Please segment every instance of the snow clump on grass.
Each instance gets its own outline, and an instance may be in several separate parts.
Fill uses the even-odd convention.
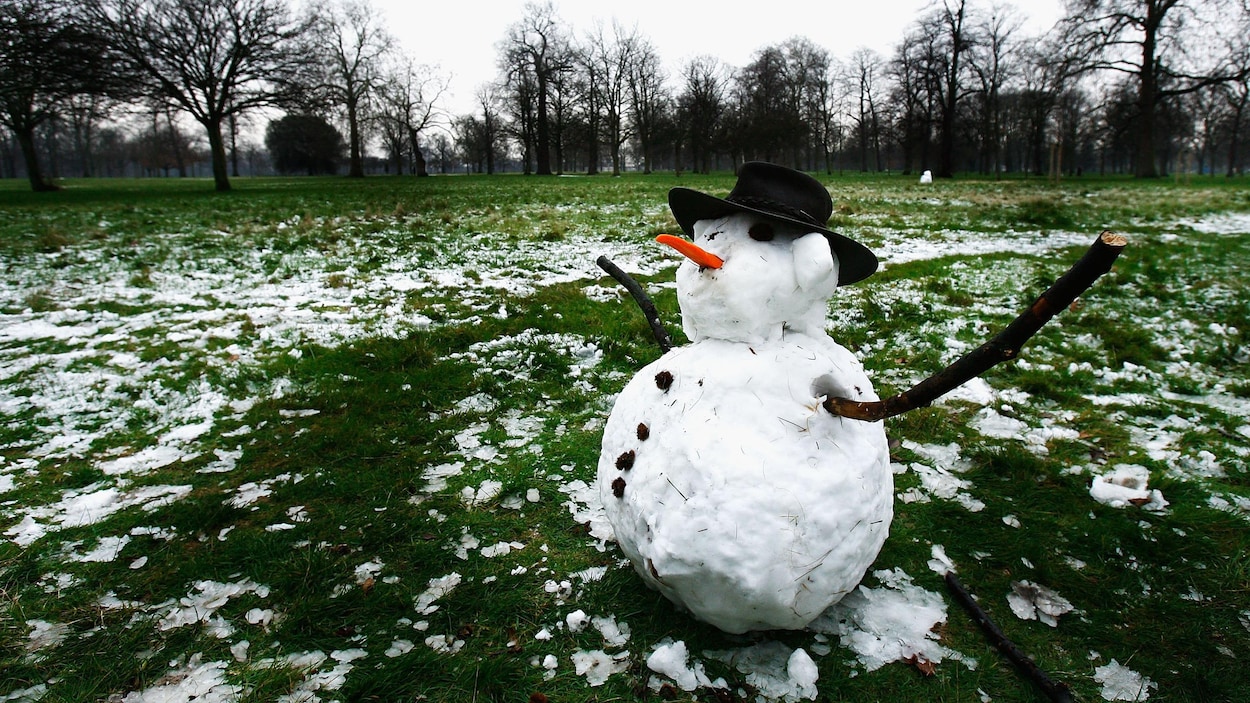
[[[1072,603],[1049,588],[1025,580],[1012,582],[1012,590],[1007,596],[1007,600],[1014,614],[1023,620],[1037,620],[1052,627],[1057,627],[1058,617],[1074,610]]]
[[[723,679],[711,680],[706,674],[703,662],[696,660],[690,661],[689,652],[684,641],[675,641],[671,638],[665,638],[656,644],[646,661],[647,667],[661,676],[671,680],[681,690],[689,692],[701,687],[726,688],[727,684]],[[652,679],[652,688],[657,691],[662,687],[659,679]]]
[[[1108,473],[1094,478],[1089,489],[1091,497],[1103,504],[1118,508],[1135,505],[1152,512],[1163,512],[1169,504],[1158,489],[1148,489],[1149,470],[1144,466],[1129,464],[1118,464]]]
[[[1158,688],[1156,683],[1112,659],[1109,664],[1095,668],[1095,681],[1102,684],[1101,696],[1105,701],[1144,701],[1148,699],[1152,690]]]
[[[909,575],[897,568],[872,572],[883,585],[879,589],[861,585],[809,626],[814,631],[839,636],[842,645],[856,653],[859,663],[871,672],[893,661],[917,660],[936,664],[948,657],[963,661],[971,669],[975,669],[975,661],[942,645],[933,629],[947,620],[946,604],[941,595],[916,586]]]

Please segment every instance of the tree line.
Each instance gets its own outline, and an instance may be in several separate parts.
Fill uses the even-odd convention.
[[[889,55],[862,48],[840,58],[801,35],[757,50],[745,66],[733,67],[710,55],[691,58],[671,76],[646,33],[615,22],[575,33],[551,2],[527,4],[495,45],[499,77],[476,88],[473,113],[452,116],[440,105],[450,79],[401,51],[369,0],[314,0],[297,15],[283,0],[0,0],[0,121],[12,135],[9,161],[18,158],[34,190],[56,188],[43,163],[71,160],[83,175],[109,175],[123,150],[148,173],[186,170],[188,161],[205,160],[220,191],[241,166],[266,160],[285,171],[323,172],[343,158],[348,176],[363,176],[370,165],[399,173],[517,170],[529,174],[722,170],[756,158],[814,170],[1005,174],[1130,173],[1147,179],[1175,172],[1241,174],[1250,156],[1246,136],[1250,113],[1250,8],[1245,0],[1067,0],[1063,18],[1044,35],[1027,35],[1019,9],[987,0],[936,0],[911,22]],[[265,128],[267,151],[239,139],[249,120],[284,111]],[[125,133],[117,127],[123,114],[140,126]],[[185,131],[187,118],[199,127],[199,139]]]

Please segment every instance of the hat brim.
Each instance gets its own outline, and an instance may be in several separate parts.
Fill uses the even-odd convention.
[[[690,188],[678,187],[670,189],[668,197],[670,208],[679,225],[687,237],[693,237],[693,227],[695,222],[706,219],[714,219],[738,212],[753,213],[772,221],[793,225],[810,232],[819,232],[825,236],[839,263],[839,286],[853,284],[870,276],[878,269],[879,263],[875,254],[865,246],[843,235],[824,227],[776,213],[725,200]]]

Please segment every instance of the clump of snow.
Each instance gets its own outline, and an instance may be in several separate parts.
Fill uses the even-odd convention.
[[[696,660],[689,662],[689,653],[684,641],[674,641],[669,637],[658,642],[646,661],[648,668],[660,675],[669,679],[681,690],[689,692],[701,687],[726,688],[724,679],[710,680],[701,661]]]
[[[592,618],[591,623],[603,636],[606,646],[613,647],[623,647],[631,637],[631,629],[627,623],[618,623],[613,615]]]
[[[237,700],[244,691],[242,687],[226,682],[225,674],[229,662],[218,661],[202,663],[202,655],[197,653],[183,666],[176,668],[151,687],[143,690],[128,693],[122,700],[126,703],[174,703],[182,701],[200,703],[226,703]]]
[[[1143,466],[1131,464],[1118,464],[1110,472],[1094,478],[1089,489],[1090,494],[1096,501],[1112,507],[1122,508],[1131,504],[1153,512],[1163,512],[1169,504],[1158,489],[1148,489],[1149,470]]]
[[[419,614],[428,615],[438,610],[440,606],[436,605],[435,601],[448,595],[463,581],[459,573],[453,572],[444,576],[430,579],[427,584],[427,588],[415,599],[415,608]]]
[[[162,605],[164,611],[158,623],[158,630],[165,631],[198,623],[209,624],[211,631],[220,638],[228,636],[234,631],[223,619],[216,617],[216,612],[232,599],[252,592],[262,599],[269,596],[269,587],[246,579],[240,582],[228,583],[205,580],[194,582],[195,591],[181,598],[175,603],[171,601]]]
[[[395,639],[384,653],[384,655],[390,658],[395,658],[403,655],[411,651],[415,646],[412,641],[404,639]]]
[[[461,498],[463,503],[469,507],[479,507],[493,500],[501,493],[503,486],[502,482],[495,480],[489,479],[484,481],[476,490],[470,486],[464,487],[461,492]]]
[[[569,632],[576,633],[581,631],[589,623],[590,619],[583,610],[578,609],[568,614],[565,619]]]
[[[993,388],[982,377],[974,377],[943,396],[937,401],[939,404],[959,400],[982,406],[987,406],[995,402],[996,397]]]
[[[425,638],[425,644],[438,653],[443,654],[457,654],[465,645],[465,641],[454,637],[450,635],[433,635]]]
[[[596,687],[603,685],[611,675],[625,671],[629,668],[628,652],[608,654],[601,650],[580,650],[573,653],[571,657],[576,673],[585,677],[589,686]]]
[[[931,558],[927,564],[931,570],[940,575],[944,575],[949,572],[952,573],[956,571],[955,564],[945,553],[944,546],[935,544],[931,548]]]
[[[569,500],[564,503],[576,522],[587,525],[590,529],[590,535],[600,542],[595,547],[600,551],[605,551],[605,542],[615,540],[613,529],[605,514],[598,486],[592,486],[579,478],[561,486],[559,490],[569,496]]]
[[[1094,680],[1102,685],[1101,695],[1104,700],[1111,701],[1144,701],[1148,699],[1152,690],[1158,688],[1156,683],[1136,672],[1122,665],[1113,658],[1110,663],[1095,668]]]
[[[1057,627],[1058,617],[1073,610],[1073,604],[1049,588],[1025,580],[1012,582],[1012,590],[1007,596],[1008,603],[1017,617],[1027,620],[1037,620],[1052,627]]]
[[[937,664],[947,657],[963,660],[971,668],[975,668],[975,662],[941,644],[933,629],[947,620],[946,604],[942,596],[915,585],[910,577],[900,569],[873,571],[875,577],[883,584],[879,589],[862,585],[829,610],[810,626],[815,631],[838,636],[842,644],[856,653],[859,663],[871,672],[890,662],[904,660],[922,660]]]
[[[375,558],[356,567],[353,572],[354,579],[357,585],[362,585],[371,580],[376,578],[381,572],[385,565],[381,560]]]
[[[815,684],[818,679],[818,671],[814,662],[804,649],[792,649],[781,642],[767,641],[751,646],[734,650],[706,652],[707,656],[732,666],[746,676],[745,682],[757,691],[760,699],[766,700],[790,702],[815,699],[817,693]]]

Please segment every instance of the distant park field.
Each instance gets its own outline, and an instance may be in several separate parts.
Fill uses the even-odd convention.
[[[677,258],[653,237],[678,232],[665,193],[677,184],[724,196],[735,182],[728,173],[584,177],[472,176],[246,179],[217,194],[210,179],[67,180],[59,192],[32,193],[24,180],[0,185],[0,701],[793,701],[1041,701],[1044,695],[1002,657],[946,588],[941,572],[950,567],[1009,639],[1079,700],[1246,701],[1250,619],[1250,184],[1248,179],[957,178],[921,186],[916,175],[817,174],[834,198],[833,228],[870,246],[884,265],[872,278],[837,291],[828,313],[829,335],[860,357],[882,397],[907,389],[994,335],[1072,264],[1105,229],[1130,240],[1114,268],[1035,337],[1017,360],[996,367],[933,405],[886,421],[895,481],[895,519],[884,549],[858,591],[805,631],[728,636],[691,618],[645,587],[611,539],[594,481],[602,428],[616,393],[660,352],[637,305],[594,261],[604,254],[645,286],[675,342],[684,344],[673,281]],[[817,664],[815,690],[786,667],[800,648]]]

